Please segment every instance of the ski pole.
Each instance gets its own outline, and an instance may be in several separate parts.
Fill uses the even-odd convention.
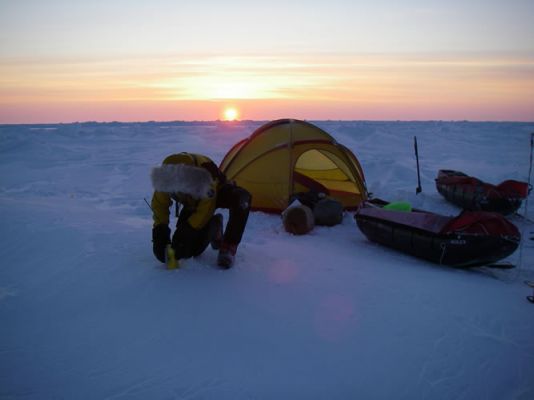
[[[147,205],[151,210],[152,212],[153,210],[151,206],[146,199],[145,197],[144,200]]]
[[[414,145],[416,160],[417,169],[417,173],[418,185],[416,189],[416,194],[418,194],[423,191],[422,190],[420,176],[420,170],[419,163],[418,148],[417,139],[415,135],[414,137]]]
[[[534,138],[534,133],[531,133],[530,142],[530,161],[529,165],[528,182],[529,191],[530,191],[531,185],[531,180],[532,168],[533,158]],[[528,205],[529,197],[528,194],[525,200],[525,208],[524,215],[525,219],[528,219],[527,213],[528,211]]]
[[[530,161],[528,177],[528,183],[529,191],[525,200],[524,219],[528,221],[528,207],[530,191],[531,183],[532,164],[533,160],[534,137],[534,133],[531,133],[530,140]],[[516,277],[520,275],[522,267],[523,256],[523,252],[524,240],[521,241],[519,248],[519,263],[518,261],[519,268],[517,268]],[[524,235],[524,228],[522,234]]]

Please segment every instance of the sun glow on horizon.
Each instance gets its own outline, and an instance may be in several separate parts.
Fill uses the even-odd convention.
[[[246,107],[246,119],[274,119],[290,115],[305,119],[367,119],[392,120],[433,119],[516,120],[532,121],[534,54],[426,55],[362,55],[247,56],[230,58],[197,55],[178,60],[172,57],[148,60],[125,59],[85,62],[54,60],[44,63],[11,62],[0,64],[0,123],[57,122],[92,120],[210,120],[215,116],[224,121],[242,120],[241,107]]]
[[[238,119],[239,115],[238,110],[234,107],[228,107],[224,109],[223,116],[225,121],[234,121]]]

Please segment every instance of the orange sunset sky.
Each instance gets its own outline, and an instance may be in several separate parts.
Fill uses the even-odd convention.
[[[241,119],[264,120],[286,117],[306,119],[379,120],[487,120],[534,121],[534,0],[366,1],[240,1],[96,0],[90,2],[71,0],[0,0],[0,123],[47,123],[81,121],[117,121]],[[231,107],[238,115],[224,114]]]

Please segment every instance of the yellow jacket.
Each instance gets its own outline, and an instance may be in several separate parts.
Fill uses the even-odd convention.
[[[174,200],[192,212],[187,221],[191,227],[198,230],[204,227],[212,217],[216,209],[217,191],[220,185],[226,179],[211,159],[203,155],[184,152],[168,156],[163,162],[162,166],[154,168],[151,175],[154,192],[151,203],[153,214],[154,226],[161,224],[169,224],[170,209]]]

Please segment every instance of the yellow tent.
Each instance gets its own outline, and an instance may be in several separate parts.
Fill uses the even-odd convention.
[[[266,124],[257,129],[252,135],[233,146],[223,159],[220,167],[229,180],[233,180],[252,194],[252,209],[270,212],[282,212],[288,205],[288,201],[292,194],[312,190],[324,193],[341,202],[346,209],[353,209],[367,198],[364,175],[360,163],[350,150],[337,142],[325,131],[307,122],[291,119],[281,119]]]

